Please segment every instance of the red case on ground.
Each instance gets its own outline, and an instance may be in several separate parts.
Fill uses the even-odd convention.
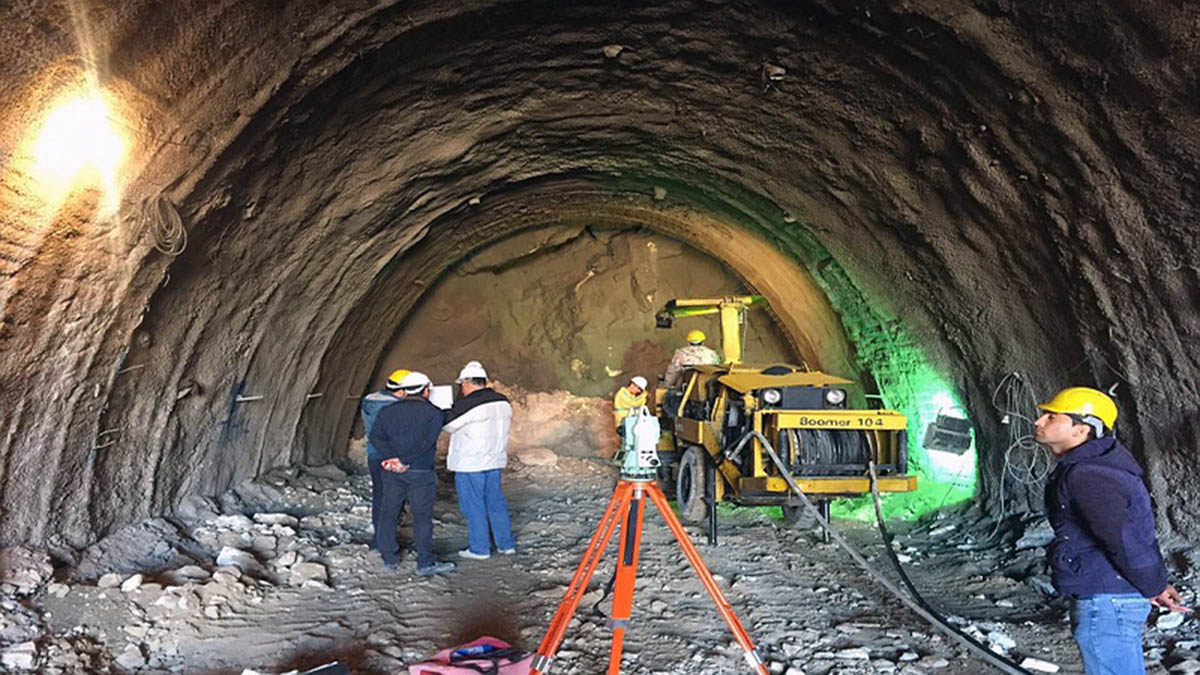
[[[478,675],[482,672],[498,675],[528,675],[534,654],[526,653],[511,654],[512,647],[505,641],[485,635],[473,641],[442,650],[429,659],[408,666],[409,675]],[[493,656],[483,655],[471,657],[454,657],[455,652],[477,646],[491,646],[509,653],[505,655]]]

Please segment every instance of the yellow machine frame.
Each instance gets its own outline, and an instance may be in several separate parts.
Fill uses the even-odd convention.
[[[814,372],[797,373],[781,378],[761,375],[759,368],[711,366],[694,366],[679,408],[675,412],[674,439],[667,439],[673,448],[691,445],[702,446],[712,458],[725,451],[713,426],[725,417],[729,397],[741,390],[745,413],[752,418],[751,428],[769,438],[777,438],[780,431],[795,429],[838,430],[858,430],[870,433],[868,439],[878,464],[897,464],[907,449],[898,447],[901,435],[895,432],[906,430],[906,417],[893,410],[809,410],[759,409],[757,398],[748,393],[755,386],[770,386],[851,384],[849,380]],[[752,437],[741,452],[750,452],[752,473],[746,476],[733,462],[720,462],[716,468],[724,480],[715,485],[717,500],[724,498],[727,484],[736,498],[750,492],[787,494],[789,490],[784,480],[767,460],[760,441]],[[870,491],[870,479],[865,476],[795,477],[804,493],[831,497],[863,494]],[[714,379],[724,385],[708,420],[699,420],[682,417],[687,400],[703,400],[701,394]],[[908,492],[916,489],[916,475],[879,476],[878,486],[881,492]]]
[[[741,396],[742,411],[751,429],[772,440],[792,430],[864,431],[870,452],[878,466],[900,466],[906,463],[907,449],[902,446],[907,419],[895,410],[791,409],[761,407],[755,391],[763,388],[800,386],[829,387],[854,384],[851,380],[785,365],[792,373],[784,375],[767,375],[762,372],[767,366],[742,366],[741,328],[746,309],[763,302],[762,296],[737,296],[672,300],[657,316],[659,326],[668,327],[674,318],[720,314],[723,365],[692,366],[677,409],[669,412],[674,421],[672,433],[664,436],[660,450],[680,452],[688,446],[701,446],[711,459],[720,457],[725,451],[722,434],[730,397]],[[789,498],[789,488],[775,466],[767,458],[759,438],[750,438],[739,453],[750,453],[748,462],[716,461],[716,473],[722,478],[713,485],[717,502],[728,496],[743,503],[781,503]],[[870,491],[870,480],[864,471],[862,476],[795,476],[802,491],[823,499],[864,494]],[[908,492],[916,489],[916,475],[879,475],[878,487],[881,492]],[[703,402],[715,394],[707,419],[699,420],[683,416],[688,402]],[[660,388],[655,395],[661,405],[667,390]],[[719,395],[711,389],[713,381],[719,383]]]

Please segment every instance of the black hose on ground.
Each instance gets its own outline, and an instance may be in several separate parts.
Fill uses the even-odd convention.
[[[804,508],[808,510],[825,531],[868,575],[936,629],[962,644],[967,649],[1000,671],[1012,675],[1032,675],[1032,673],[1009,659],[993,652],[984,644],[952,625],[924,600],[903,570],[891,546],[890,537],[884,525],[880,508],[874,463],[870,464],[872,494],[875,498],[878,524],[890,559],[909,591],[911,597],[872,567],[869,561],[836,531],[811,502],[800,488],[768,440],[760,432],[752,430],[745,435],[757,437],[790,488],[800,499]]]

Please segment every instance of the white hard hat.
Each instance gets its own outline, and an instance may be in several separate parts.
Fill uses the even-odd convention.
[[[646,389],[648,385],[647,381],[644,377],[640,376],[635,376],[631,378],[630,382],[636,385],[640,388],[644,390]]]
[[[479,361],[470,361],[464,366],[460,372],[456,382],[460,383],[465,380],[477,378],[487,379],[487,373]]]
[[[431,385],[431,381],[428,376],[423,373],[414,370],[404,377],[400,384],[401,388],[410,392],[415,391],[419,391]]]

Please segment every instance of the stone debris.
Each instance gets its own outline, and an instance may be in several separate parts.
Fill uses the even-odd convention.
[[[942,669],[947,667],[951,664],[946,658],[936,655],[931,655],[922,658],[915,664],[919,667],[929,669]]]
[[[240,571],[239,576],[243,573],[259,577],[263,577],[267,575],[265,568],[252,553],[226,545],[221,550],[216,558],[216,564],[223,568],[234,568]]]
[[[14,594],[24,596],[33,594],[52,578],[53,570],[48,555],[23,547],[0,549],[0,588]]]
[[[233,515],[225,515],[219,516],[212,522],[216,527],[223,528],[239,532],[243,532],[252,528],[253,524],[252,520],[246,516],[241,514],[235,514]]]
[[[146,666],[147,660],[139,645],[131,645],[126,647],[116,659],[116,663],[127,670],[134,670],[142,668]]]
[[[556,466],[558,459],[558,455],[548,448],[542,447],[534,447],[520,451],[517,455],[517,459],[523,464],[530,466]]]
[[[99,673],[112,672],[113,660],[110,653],[97,640],[85,634],[73,632],[65,635],[48,637],[43,641],[38,667],[39,672],[51,675],[86,673]]]
[[[266,525],[281,525],[295,528],[299,523],[299,519],[289,514],[281,513],[257,513],[252,516],[253,522]]]
[[[1017,551],[1036,548],[1043,548],[1051,542],[1054,538],[1053,530],[1047,520],[1043,518],[1039,518],[1034,523],[1026,525],[1021,537],[1016,542],[1015,547]]]
[[[1055,673],[1059,671],[1060,667],[1053,663],[1043,660],[1031,657],[1026,657],[1018,664],[1023,668],[1027,670],[1040,672]]]
[[[123,581],[122,575],[115,573],[107,573],[100,577],[97,582],[97,586],[103,589],[119,587]]]
[[[1193,658],[1188,658],[1170,667],[1169,672],[1174,673],[1178,673],[1191,675],[1196,673],[1200,673],[1200,660]]]
[[[954,524],[950,523],[931,529],[928,533],[930,537],[940,537],[956,530],[957,526]]]
[[[335,465],[325,465],[310,467],[304,467],[305,473],[339,483],[344,483],[347,478],[347,474],[342,469]]]
[[[165,572],[162,576],[164,581],[173,585],[182,585],[193,582],[206,580],[211,576],[208,571],[197,565],[186,565],[177,569]]]
[[[625,48],[621,45],[615,44],[610,44],[605,46],[601,49],[604,56],[609,59],[614,59],[618,57]]]
[[[1155,624],[1158,629],[1163,630],[1172,630],[1182,625],[1186,617],[1184,613],[1179,612],[1168,611],[1158,615]]]
[[[0,655],[0,662],[7,668],[17,670],[33,670],[37,657],[37,650],[34,642],[30,641],[26,641],[5,648]]]
[[[1002,654],[1006,654],[1017,646],[1016,641],[1000,630],[992,630],[985,635],[986,641],[992,646],[993,651],[997,651]]]
[[[143,574],[133,574],[121,583],[120,588],[123,592],[128,593],[132,592],[140,587],[143,581]]]
[[[322,585],[327,582],[328,578],[326,567],[320,563],[310,562],[299,562],[290,567],[289,573],[289,582],[293,585],[305,585],[310,581],[319,581]]]
[[[40,633],[41,629],[39,616],[32,610],[21,603],[8,599],[0,600],[0,644],[7,644],[18,643],[36,639]]]

